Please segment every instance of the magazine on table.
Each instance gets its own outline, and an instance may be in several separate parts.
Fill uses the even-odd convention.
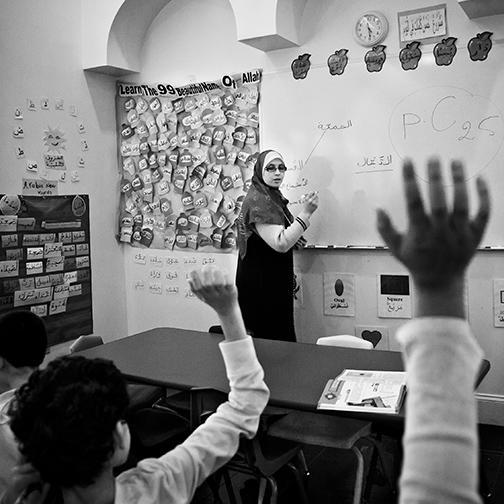
[[[319,409],[377,413],[392,414],[398,413],[403,403],[406,391],[406,372],[390,371],[381,371],[346,369],[340,375],[328,381],[319,400],[317,407]]]

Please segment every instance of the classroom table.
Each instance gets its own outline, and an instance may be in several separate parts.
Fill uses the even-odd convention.
[[[184,390],[202,387],[210,388],[225,392],[229,389],[223,361],[218,345],[223,336],[197,331],[163,327],[150,330],[102,345],[79,353],[88,357],[99,357],[113,360],[127,379]],[[257,354],[265,372],[265,380],[270,390],[270,405],[301,410],[315,410],[317,402],[328,379],[333,378],[347,368],[396,371],[404,370],[401,354],[397,352],[335,347],[260,339],[254,339]]]
[[[99,357],[112,360],[125,376],[131,380],[184,390],[203,387],[225,392],[229,389],[223,361],[217,344],[224,339],[222,335],[183,329],[163,327],[153,329],[114,341],[79,353],[88,357]],[[328,379],[336,377],[346,368],[391,371],[404,371],[402,356],[399,352],[338,347],[270,340],[254,338],[256,351],[265,373],[265,380],[270,390],[270,405],[300,410],[315,411],[318,400]],[[378,421],[404,420],[404,408],[396,415],[345,412],[344,415]],[[488,370],[483,368],[477,381],[478,386]]]

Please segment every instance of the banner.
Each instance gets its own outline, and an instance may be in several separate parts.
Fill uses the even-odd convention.
[[[183,86],[174,86],[168,83],[146,84],[118,83],[116,100],[118,124],[118,155],[121,174],[119,240],[134,246],[155,249],[188,249],[208,251],[229,251],[236,248],[235,221],[239,213],[244,196],[250,184],[259,148],[259,117],[258,110],[261,76],[260,69],[224,76],[218,81],[194,83]]]

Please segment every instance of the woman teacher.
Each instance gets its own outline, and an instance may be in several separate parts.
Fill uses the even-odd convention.
[[[239,253],[236,280],[239,302],[247,329],[252,332],[254,337],[289,341],[296,341],[294,322],[293,293],[294,289],[293,248],[302,248],[304,240],[302,235],[309,225],[311,216],[318,206],[318,195],[314,192],[304,196],[301,211],[295,219],[287,207],[288,201],[279,190],[285,176],[286,168],[282,157],[277,151],[267,150],[260,154],[255,165],[251,186],[244,200],[238,220],[238,243]]]

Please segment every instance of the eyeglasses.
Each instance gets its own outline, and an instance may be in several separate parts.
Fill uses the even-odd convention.
[[[287,170],[286,166],[282,164],[277,166],[270,164],[265,167],[265,171],[272,173],[276,171],[284,172]]]

